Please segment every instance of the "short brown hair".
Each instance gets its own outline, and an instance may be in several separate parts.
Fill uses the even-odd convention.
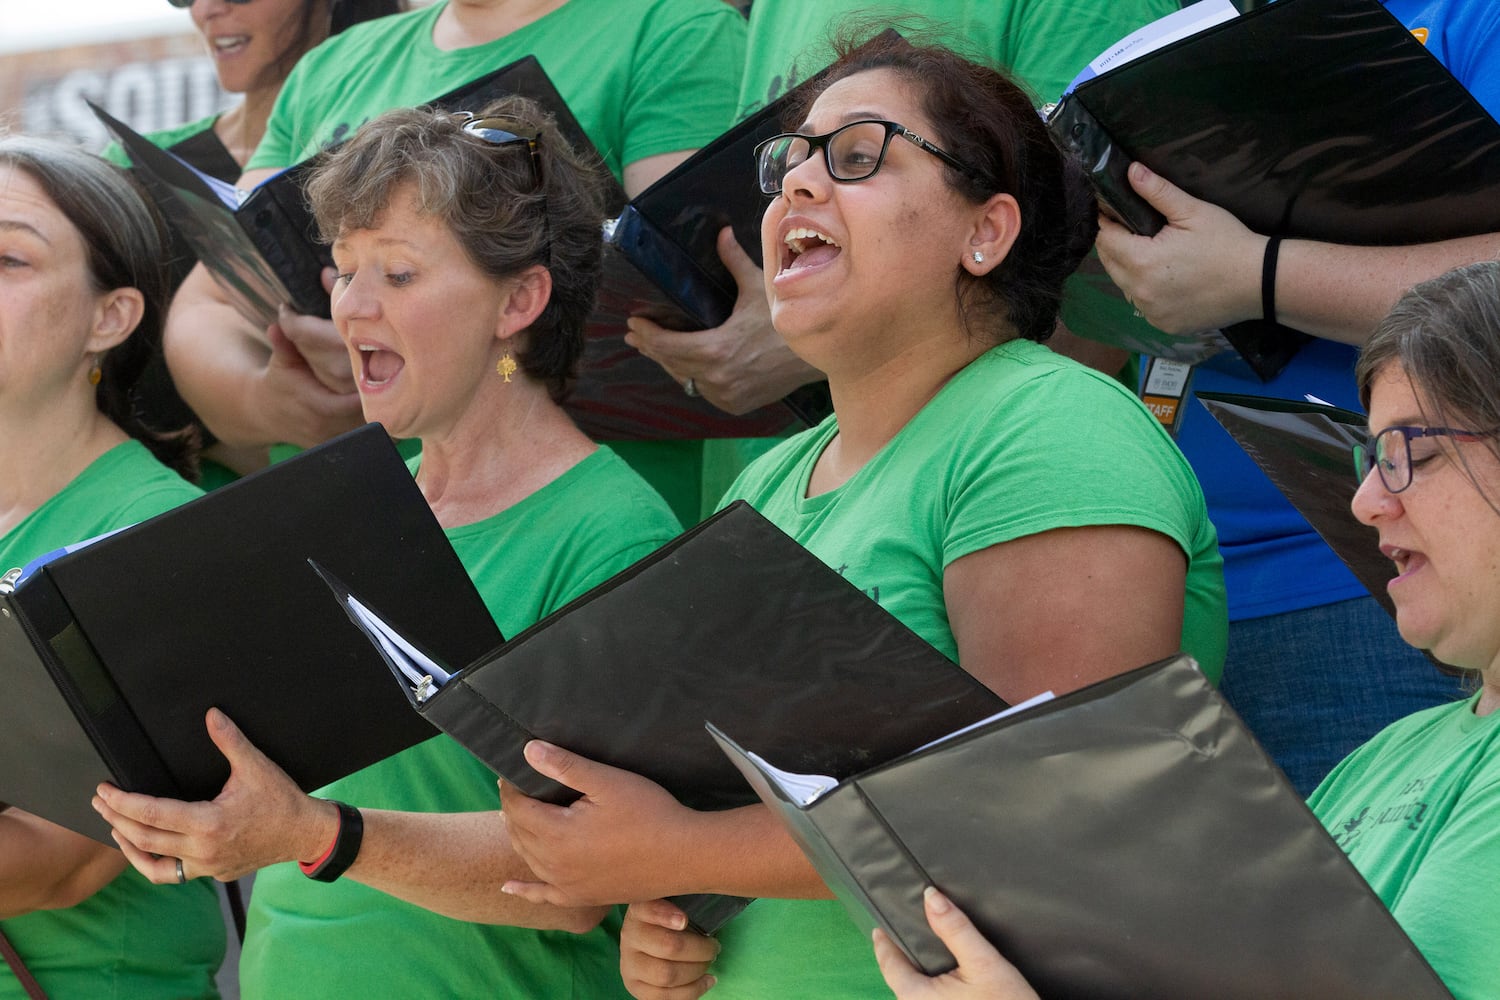
[[[363,125],[349,142],[327,154],[308,184],[308,196],[324,239],[331,242],[343,233],[375,227],[398,187],[412,185],[421,211],[445,223],[476,267],[494,279],[506,279],[533,265],[547,266],[553,280],[550,301],[530,328],[527,345],[515,358],[525,373],[547,384],[557,399],[562,396],[582,354],[585,323],[594,305],[601,265],[602,165],[575,152],[559,134],[551,117],[526,98],[509,97],[486,106],[479,116],[499,119],[516,135],[536,136],[541,179],[525,144],[495,146],[462,129],[464,118],[429,108],[392,110]]]

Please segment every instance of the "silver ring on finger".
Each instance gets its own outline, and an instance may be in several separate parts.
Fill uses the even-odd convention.
[[[696,386],[694,377],[688,377],[683,384],[684,393],[691,398],[697,398],[700,394]]]
[[[188,880],[186,876],[183,861],[180,857],[175,860],[175,871],[178,884],[185,884]]]

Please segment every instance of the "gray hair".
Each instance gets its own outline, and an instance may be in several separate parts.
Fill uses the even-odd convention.
[[[1500,432],[1500,261],[1486,261],[1466,265],[1414,286],[1397,303],[1377,327],[1362,352],[1355,372],[1361,400],[1368,410],[1373,380],[1394,363],[1411,381],[1424,420],[1436,426],[1460,427],[1479,431]],[[1487,446],[1500,458],[1500,437],[1486,437]],[[1470,479],[1484,492],[1471,467],[1465,466]],[[1485,498],[1500,512],[1495,496]]]

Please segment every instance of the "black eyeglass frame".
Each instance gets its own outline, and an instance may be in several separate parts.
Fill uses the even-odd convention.
[[[782,180],[768,182],[768,157],[773,146],[778,142],[800,139],[808,144],[806,159],[821,149],[828,174],[834,180],[841,183],[857,183],[874,177],[883,165],[893,137],[899,136],[941,160],[970,178],[980,180],[978,173],[926,138],[896,122],[879,119],[862,119],[847,123],[832,131],[817,135],[810,135],[794,132],[775,135],[758,144],[754,150],[758,182],[762,193],[773,196],[782,192],[784,185]],[[886,133],[878,156],[869,172],[856,176],[840,176],[835,169],[830,149],[831,142],[840,134],[855,127],[871,124],[883,126]],[[801,163],[805,159],[782,170],[781,177]]]
[[[1488,432],[1446,427],[1427,427],[1416,425],[1393,425],[1371,435],[1367,442],[1357,442],[1351,448],[1357,482],[1363,484],[1372,469],[1378,470],[1383,487],[1391,494],[1399,494],[1411,486],[1414,476],[1414,466],[1411,455],[1411,440],[1415,438],[1434,437],[1448,437],[1457,440],[1479,440],[1492,436],[1494,432]],[[1405,461],[1399,464],[1388,459],[1387,447],[1381,443],[1393,433],[1400,439]],[[1398,469],[1404,469],[1404,481],[1394,486],[1393,479]]]
[[[191,8],[195,0],[168,0],[168,3],[175,8],[183,9],[187,9]],[[225,0],[232,5],[248,5],[253,0]]]

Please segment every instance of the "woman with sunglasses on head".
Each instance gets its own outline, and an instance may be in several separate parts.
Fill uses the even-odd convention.
[[[599,174],[563,142],[533,104],[513,97],[473,120],[422,109],[391,112],[370,122],[319,169],[309,186],[310,199],[339,271],[332,313],[354,369],[365,415],[398,437],[422,439],[423,451],[413,462],[416,480],[506,636],[515,634],[674,537],[679,527],[659,497],[612,452],[587,440],[557,404],[580,356],[601,265]],[[232,777],[214,803],[179,803],[103,789],[98,807],[117,830],[130,861],[155,882],[173,882],[179,858],[189,876],[232,878],[258,868],[240,969],[246,997],[328,996],[605,997],[620,995],[615,917],[602,908],[560,909],[504,896],[499,886],[527,871],[510,850],[493,774],[446,735],[437,737],[306,796],[217,712],[209,720],[210,733],[230,761]]]
[[[222,90],[243,96],[239,102],[224,112],[186,124],[150,133],[147,137],[202,172],[228,183],[235,183],[264,134],[273,105],[290,70],[305,52],[348,26],[405,9],[404,0],[168,0],[176,7],[190,9],[191,19],[204,40]],[[263,448],[238,449],[217,442],[178,395],[159,350],[143,378],[141,404],[146,417],[154,426],[173,427],[196,423],[208,446],[201,463],[201,485],[211,489],[266,463]],[[174,233],[168,235],[173,291],[181,284],[196,261],[190,246]],[[129,167],[129,157],[118,144],[112,144],[101,154],[113,162]]]
[[[534,56],[627,194],[634,196],[721,132],[730,121],[745,32],[743,17],[721,0],[438,0],[430,4],[350,30],[310,52],[294,69],[241,184],[246,188],[351,136],[364,122],[390,109],[424,104],[527,56]],[[202,267],[189,275],[168,319],[166,350],[174,381],[218,438],[245,447],[288,444],[305,448],[358,423],[359,403],[345,353],[330,321],[283,310],[277,324],[256,330],[238,315]],[[683,516],[698,517],[700,444],[681,441],[634,441],[617,446],[619,453],[653,483]],[[287,451],[272,446],[273,459]]]
[[[743,498],[1007,701],[1074,688],[1187,648],[1213,673],[1223,652],[1223,600],[1215,541],[1196,483],[1164,431],[1122,385],[1047,350],[1062,284],[1091,244],[1093,209],[1089,189],[1053,148],[1027,95],[1004,75],[941,49],[913,46],[897,39],[836,62],[827,81],[796,114],[796,132],[769,140],[758,152],[761,186],[772,197],[761,227],[772,318],[792,349],[828,375],[836,414],[753,463],[727,497]],[[695,997],[712,984],[705,970],[717,950],[716,994],[731,997],[868,997],[882,990],[868,944],[767,810],[759,806],[717,813],[687,811],[644,779],[535,742],[527,749],[532,765],[585,794],[567,810],[502,791],[512,839],[541,882],[506,887],[537,902],[633,902],[622,938],[624,979],[638,997]],[[761,897],[711,941],[680,930],[682,914],[656,897],[702,891]]]
[[[1399,573],[1388,585],[1400,633],[1407,642],[1471,673],[1480,690],[1460,703],[1432,708],[1395,722],[1337,766],[1311,796],[1308,803],[1458,1000],[1488,1000],[1500,994],[1500,976],[1490,952],[1500,930],[1500,901],[1492,890],[1500,872],[1500,668],[1500,358],[1500,262],[1490,261],[1461,268],[1416,286],[1401,299],[1372,334],[1356,368],[1360,397],[1368,411],[1372,442],[1355,452],[1360,485],[1351,505],[1356,518],[1379,531],[1379,544]],[[929,889],[928,920],[960,961],[957,971],[931,980],[917,972],[889,940],[877,935],[876,950],[888,983],[903,1000],[1035,1000],[1030,987],[944,896]]]
[[[0,469],[0,573],[63,547],[152,517],[200,495],[182,476],[192,471],[195,447],[191,438],[162,438],[141,424],[132,409],[131,396],[159,334],[168,294],[160,224],[122,170],[76,148],[20,136],[0,136]],[[54,997],[127,998],[215,997],[214,975],[224,956],[225,938],[216,895],[209,883],[154,888],[128,867],[121,852],[16,808],[0,805],[0,930],[41,988]],[[22,973],[0,958],[0,999],[27,996]]]

